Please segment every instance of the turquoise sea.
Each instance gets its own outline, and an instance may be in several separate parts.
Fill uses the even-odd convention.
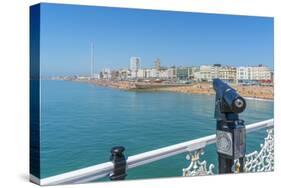
[[[215,133],[216,123],[214,117],[214,96],[185,94],[168,92],[144,92],[128,91],[96,86],[91,84],[66,81],[51,81],[43,80],[41,83],[41,169],[42,177],[47,177],[108,161],[110,156],[110,150],[113,146],[122,145],[126,148],[125,154],[128,156],[170,145],[175,144]],[[187,167],[188,162],[185,158],[185,153],[129,170],[127,179],[135,179],[180,176],[182,175],[182,168]],[[248,124],[268,119],[273,118],[273,102],[261,101],[247,100],[247,109],[242,113],[241,118]],[[258,149],[266,134],[264,129],[254,133],[247,134],[247,153]],[[216,163],[216,157],[215,145],[205,147],[205,153],[201,158],[206,160],[210,163]]]

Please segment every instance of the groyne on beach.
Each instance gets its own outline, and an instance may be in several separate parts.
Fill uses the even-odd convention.
[[[140,82],[123,81],[101,80],[79,80],[79,82],[85,82],[101,86],[127,90],[139,90],[156,91],[160,91],[177,92],[184,93],[199,94],[214,95],[215,93],[212,87],[212,84],[205,82],[189,84],[178,84],[162,83]],[[237,90],[239,94],[247,98],[256,99],[262,99],[273,100],[274,96],[274,87],[270,86],[256,86],[230,85]]]

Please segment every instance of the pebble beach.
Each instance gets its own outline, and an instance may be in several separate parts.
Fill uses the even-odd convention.
[[[106,87],[110,87],[118,89],[131,90],[141,90],[158,91],[162,91],[177,92],[184,93],[199,94],[214,95],[215,93],[214,91],[211,83],[204,82],[200,83],[195,83],[188,85],[179,84],[177,85],[170,84],[154,83],[133,82],[125,81],[121,81],[99,80],[80,80],[77,82],[86,82],[88,83]],[[260,99],[273,100],[274,98],[274,87],[270,86],[248,86],[236,85],[234,84],[230,86],[237,90],[239,94],[247,98],[254,99]]]

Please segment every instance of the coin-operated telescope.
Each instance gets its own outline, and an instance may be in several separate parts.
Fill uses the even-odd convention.
[[[242,97],[232,88],[230,86],[219,79],[213,79],[213,87],[216,93],[215,110],[215,117],[217,121],[216,130],[216,144],[218,156],[218,161],[219,173],[224,173],[243,172],[244,160],[245,156],[246,144],[246,135],[244,121],[240,119],[238,114],[244,111],[246,107],[246,100]]]

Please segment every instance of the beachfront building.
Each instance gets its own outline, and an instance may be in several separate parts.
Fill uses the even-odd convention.
[[[262,65],[257,65],[259,66],[251,67],[251,80],[260,81],[272,80],[271,79],[271,72],[270,68]]]
[[[81,80],[90,80],[91,77],[84,75],[79,75],[79,77],[78,75],[76,79]],[[94,76],[94,78],[95,78],[95,77]]]
[[[140,68],[141,61],[140,57],[131,57],[130,60],[130,64],[131,78],[133,79],[137,78],[137,73]]]
[[[195,76],[195,80],[200,81],[200,82],[203,81],[208,81],[208,82],[212,81],[212,66],[210,65],[202,65],[199,67],[199,71],[197,72],[196,72]]]
[[[199,71],[195,71],[194,74],[194,76],[195,80],[200,81],[204,81],[211,82],[213,79],[218,78],[228,82],[235,82],[236,80],[236,68],[231,66],[223,66],[220,64],[216,64],[212,65],[202,65],[199,67]]]
[[[137,69],[137,71],[134,71],[130,70],[130,72],[131,76],[127,78],[132,79],[161,79],[165,80],[176,79],[176,69],[175,67],[171,67],[169,68],[162,68],[159,70],[158,70],[155,68],[151,68]]]
[[[272,74],[272,72],[270,68],[262,65],[258,65],[258,66],[237,67],[237,75],[236,73],[238,83],[250,83],[263,82],[267,82],[272,83],[273,79]]]
[[[110,72],[111,76],[111,80],[118,80],[119,78],[119,71],[115,70],[113,70]]]
[[[172,67],[171,67],[166,70],[167,74],[167,79],[174,79],[172,80],[176,79],[176,67],[174,66]]]
[[[199,67],[192,66],[190,67],[177,67],[176,70],[176,76],[178,80],[194,80],[195,77],[201,77],[199,76],[198,75],[199,71]],[[196,74],[197,76],[194,75]],[[196,73],[197,71],[197,75]]]
[[[158,69],[153,68],[153,70],[152,68],[150,74],[151,72],[151,78],[159,78],[160,76],[160,71],[156,70]]]
[[[157,78],[166,79],[168,78],[168,71],[166,70],[162,71],[159,72],[159,77]]]
[[[220,70],[223,68],[221,64],[215,64],[211,66],[211,79],[218,78],[219,78],[220,74]]]
[[[232,83],[236,82],[236,78],[237,72],[236,68],[231,66],[224,66],[220,67],[221,68],[217,71],[219,71],[218,79],[219,78],[225,81],[225,82],[229,82]]]
[[[176,78],[176,69],[175,67],[171,67],[169,68],[162,68],[159,72],[158,70],[159,75],[158,77],[165,80],[171,80]]]
[[[105,68],[101,71],[103,72],[100,72],[99,78],[104,79],[111,79],[111,73],[109,68]]]
[[[189,67],[178,67],[176,70],[176,76],[178,80],[188,80],[189,78]]]
[[[159,78],[159,71],[155,70],[157,69],[151,68],[147,68],[143,69],[140,69],[137,71],[136,78],[141,79],[146,79],[155,78]]]
[[[127,80],[130,76],[130,71],[127,69],[119,69],[118,73],[119,71],[119,80]]]
[[[137,72],[137,77],[138,79],[142,79],[146,78],[146,69],[139,69]]]
[[[190,66],[192,67],[188,67],[188,79],[193,80],[195,80],[195,75],[198,71],[199,73],[199,67],[195,66]]]
[[[251,69],[252,68],[248,67],[240,66],[242,67],[237,67],[236,77],[238,82],[243,82],[247,80],[250,80]]]
[[[155,69],[158,71],[160,71],[161,67],[160,60],[161,59],[157,58],[154,63],[155,63]]]
[[[145,68],[147,69],[144,69],[144,79],[149,78],[151,75],[151,71],[153,70],[149,68]]]

